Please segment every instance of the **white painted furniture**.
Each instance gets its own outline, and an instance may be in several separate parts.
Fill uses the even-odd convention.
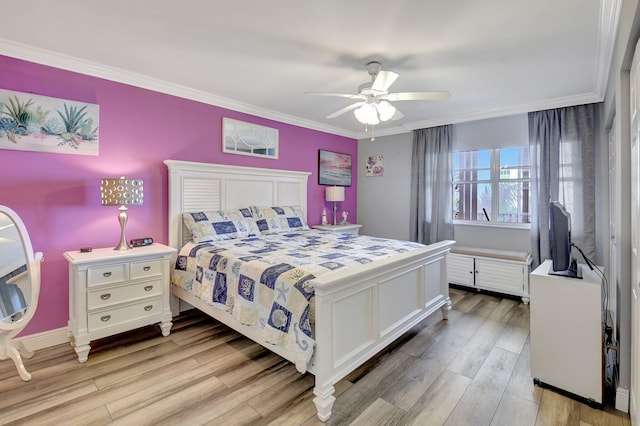
[[[603,286],[601,277],[586,266],[582,266],[583,279],[570,278],[547,274],[551,267],[551,261],[547,260],[531,273],[531,298],[530,319],[531,341],[531,374],[536,383],[553,386],[598,404],[603,404],[603,303],[602,294]]]
[[[312,227],[315,229],[331,232],[343,233],[357,235],[359,234],[359,229],[363,226],[359,224],[348,224],[346,225],[316,225]]]
[[[31,380],[31,375],[25,367],[21,357],[32,358],[33,352],[27,349],[22,341],[12,339],[24,329],[35,314],[40,290],[40,266],[43,256],[41,252],[33,252],[29,235],[26,227],[17,213],[5,206],[0,206],[0,360],[12,359],[22,380],[27,381]]]
[[[163,336],[169,336],[172,318],[169,301],[170,275],[170,263],[176,252],[174,248],[156,243],[148,246],[137,247],[127,251],[118,251],[111,248],[96,249],[87,253],[76,251],[65,252],[64,256],[69,263],[69,321],[68,325],[71,341],[80,362],[86,362],[90,348],[90,341],[159,322]]]
[[[445,318],[451,305],[446,278],[446,256],[453,241],[444,241],[427,247],[342,271],[327,273],[311,281],[315,291],[315,348],[313,364],[307,370],[315,375],[314,401],[319,419],[323,421],[329,419],[335,398],[333,385],[430,314],[440,310]],[[299,205],[306,214],[307,196],[307,180],[310,173],[164,160],[169,169],[169,231],[170,245],[178,248],[191,238],[182,223],[182,212],[233,209],[256,205],[276,206]],[[209,305],[173,284],[171,293],[290,361],[292,357],[282,347],[266,343],[260,330],[246,326],[235,320],[224,310]]]
[[[497,250],[460,246],[453,246],[447,260],[448,279],[450,283],[482,290],[492,291],[521,297],[524,304],[529,303],[529,277],[531,261],[530,253],[513,251]]]

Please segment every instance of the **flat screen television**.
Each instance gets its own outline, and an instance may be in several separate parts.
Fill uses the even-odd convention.
[[[575,278],[582,278],[581,270],[576,261],[571,254],[572,245],[571,240],[571,217],[569,213],[563,205],[557,201],[550,202],[549,217],[549,233],[552,262],[552,267],[548,274],[553,275],[557,275]]]

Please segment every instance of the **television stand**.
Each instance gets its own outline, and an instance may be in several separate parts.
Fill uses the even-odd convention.
[[[552,274],[552,262],[548,259],[530,274],[531,307],[530,313],[531,349],[531,374],[535,383],[554,387],[599,405],[603,404],[603,353],[604,349],[603,334],[603,325],[602,278],[594,271],[583,267],[583,279],[578,280]]]
[[[550,275],[560,276],[570,278],[583,279],[582,266],[580,265],[575,265],[575,268],[572,262],[572,266],[568,269],[563,271],[553,271],[551,266],[548,273]]]

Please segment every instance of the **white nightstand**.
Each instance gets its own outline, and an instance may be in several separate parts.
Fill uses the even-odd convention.
[[[65,252],[64,256],[69,263],[69,321],[68,325],[71,341],[80,362],[86,362],[90,348],[90,341],[159,322],[163,336],[168,336],[172,325],[172,316],[169,303],[170,291],[170,265],[172,256],[177,252],[174,248],[156,243],[148,246],[138,247],[125,251],[117,251],[112,248],[100,248],[87,253],[76,251]]]
[[[346,225],[316,225],[312,228],[325,231],[350,234],[357,235],[359,234],[359,229],[363,226],[359,224],[348,224]]]

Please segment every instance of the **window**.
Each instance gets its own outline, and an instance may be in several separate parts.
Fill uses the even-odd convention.
[[[529,189],[530,175],[529,150],[527,146],[512,147],[484,150],[453,152],[453,208],[454,220],[461,221],[476,221],[500,223],[530,223],[529,202]]]

